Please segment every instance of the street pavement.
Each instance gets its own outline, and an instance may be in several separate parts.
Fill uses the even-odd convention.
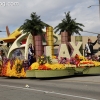
[[[72,81],[85,82],[89,82],[100,83],[100,75],[84,75],[78,76],[78,75],[67,79],[67,81]]]
[[[100,75],[94,75],[96,76],[90,75],[86,76],[76,76],[60,78],[46,79],[20,79],[12,78],[0,77],[0,100],[100,100]],[[30,87],[26,87],[26,85],[28,86]]]

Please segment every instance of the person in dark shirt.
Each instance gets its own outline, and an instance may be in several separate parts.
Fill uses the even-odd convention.
[[[94,52],[93,47],[97,42],[97,40],[93,43],[91,39],[88,39],[88,42],[85,46],[85,52],[87,56],[88,57],[94,55]]]
[[[35,54],[34,53],[34,49],[31,43],[29,44],[28,53],[28,58],[29,66],[31,66],[31,64],[35,62],[35,57],[34,59]]]

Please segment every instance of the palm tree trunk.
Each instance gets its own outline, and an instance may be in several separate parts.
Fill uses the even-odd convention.
[[[46,28],[47,38],[47,45],[50,46],[51,46],[51,54],[54,55],[54,47],[53,42],[54,44],[53,37],[53,28],[52,27],[48,27]]]
[[[41,35],[36,35],[38,36],[34,36],[34,41],[35,39],[34,43],[35,49],[36,60],[38,57],[38,56],[42,56],[43,54],[43,48],[42,43],[42,39]]]
[[[61,32],[61,43],[63,44],[67,44],[68,42],[68,32],[64,31],[65,32]]]
[[[61,32],[61,44],[66,44],[68,48],[69,53],[71,54],[71,49],[68,44],[68,42],[71,42],[71,36],[69,36],[69,33],[65,31],[63,32]]]

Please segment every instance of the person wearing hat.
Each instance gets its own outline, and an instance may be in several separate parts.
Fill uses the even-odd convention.
[[[89,38],[88,37],[88,41],[85,45],[85,56],[89,57],[90,56],[94,55],[94,52],[93,47],[97,42],[97,40],[93,43],[91,39]]]

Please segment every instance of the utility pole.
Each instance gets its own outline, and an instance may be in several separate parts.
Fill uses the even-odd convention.
[[[99,20],[100,18],[100,0],[99,1]]]

